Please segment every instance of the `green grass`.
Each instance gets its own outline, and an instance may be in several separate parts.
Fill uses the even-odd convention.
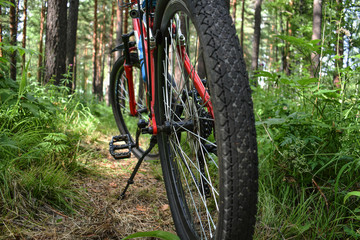
[[[259,189],[258,218],[255,239],[356,239],[360,237],[359,206],[359,197],[352,197],[351,201],[344,203],[344,198],[349,192],[358,190],[360,179],[359,173],[360,162],[358,132],[360,128],[356,115],[358,111],[354,101],[344,95],[321,96],[314,94],[314,86],[310,85],[303,87],[302,91],[288,83],[279,86],[269,91],[259,88],[254,89],[254,102],[257,119],[257,131],[259,155]],[[339,98],[343,99],[346,104],[339,104]],[[320,87],[327,89],[325,85]]]
[[[114,127],[111,110],[107,107],[91,99],[76,94],[68,95],[62,88],[51,85],[40,87],[35,84],[29,84],[20,91],[17,83],[7,79],[1,79],[0,90],[0,222],[11,219],[19,218],[25,221],[36,221],[43,208],[47,206],[70,215],[76,213],[77,209],[86,205],[85,201],[74,183],[74,175],[87,171],[86,163],[77,160],[83,157],[89,157],[89,152],[83,147],[89,137],[97,130],[108,132]],[[4,224],[0,228],[0,235],[6,235],[7,229]],[[17,97],[21,91],[21,98]],[[103,124],[99,125],[102,120]]]

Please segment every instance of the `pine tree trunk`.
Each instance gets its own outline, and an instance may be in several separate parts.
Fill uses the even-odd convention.
[[[245,13],[245,0],[242,0],[242,9],[241,20],[242,18],[241,22],[241,26],[240,41],[241,47],[244,48],[244,29]]]
[[[312,32],[313,32],[312,36],[312,40],[321,39],[321,33],[322,13],[322,1],[320,0],[314,0],[313,5],[313,21]],[[319,68],[319,54],[317,54],[313,52],[311,55],[312,64],[310,69],[311,77],[315,77],[318,76]]]
[[[343,35],[342,28],[344,19],[342,19],[342,14],[344,9],[343,5],[342,0],[336,0],[336,18],[338,22],[337,31],[337,41],[335,47],[335,52],[338,57],[335,61],[335,73],[333,79],[333,84],[338,88],[342,87],[341,86],[341,82],[342,80],[340,75],[340,71],[343,67],[343,62],[344,48]]]
[[[123,19],[124,23],[124,29],[123,31],[125,34],[128,33],[128,27],[129,9],[127,8],[125,8],[125,14]],[[127,3],[130,1],[128,0],[124,1]]]
[[[17,17],[18,19],[17,12],[17,7],[18,1],[14,0],[9,1],[14,5],[12,5],[10,7],[10,11],[9,15],[10,19],[10,45],[15,46],[17,45],[17,30],[18,26],[17,25],[18,22]],[[10,56],[10,78],[14,80],[15,81],[16,80],[17,68],[16,69],[17,61],[17,55],[15,50]]]
[[[270,41],[269,48],[269,68],[270,72],[272,70],[272,66],[274,61],[274,45],[273,41]],[[272,24],[271,29],[272,33],[276,32],[275,31],[275,26],[276,25]]]
[[[23,19],[23,33],[22,46],[25,50],[26,46],[26,39],[27,17],[27,0],[24,0]],[[22,57],[22,65],[23,69],[25,69],[25,65],[26,59],[25,52]]]
[[[283,46],[281,48],[281,71],[284,72],[285,72],[287,64],[286,57],[286,42],[283,40],[281,40],[283,44]],[[284,30],[283,21],[283,15],[281,11],[280,10],[279,23],[280,27],[280,31],[281,35],[283,35],[285,34]]]
[[[87,69],[86,68],[86,64],[84,64],[83,71],[83,88],[85,95],[87,92],[87,87],[88,77],[86,73]],[[86,47],[84,51],[84,56],[87,56],[88,50]]]
[[[40,19],[40,32],[39,49],[39,54],[40,52],[38,59],[38,71],[37,76],[39,84],[40,83],[42,83],[42,73],[43,71],[41,70],[43,65],[43,40],[44,30],[45,14],[46,8],[44,2],[42,2],[41,14]]]
[[[77,28],[78,18],[79,0],[70,0],[69,15],[68,14],[67,27],[67,40],[66,53],[67,51],[66,58],[66,65],[68,69],[69,72],[72,73],[72,77],[70,81],[67,86],[74,92],[76,88],[76,63],[75,59],[76,55],[76,46]]]
[[[254,35],[253,46],[252,65],[252,70],[253,72],[257,70],[258,70],[258,64],[259,52],[261,33],[261,8],[262,0],[256,0],[255,7],[255,16]],[[254,81],[256,82],[252,83],[256,86],[257,85],[257,81],[255,79]]]
[[[45,62],[45,82],[48,83],[52,79],[54,79],[54,85],[61,85],[61,80],[66,72],[66,51],[67,29],[67,1],[48,0],[48,8],[46,30],[46,48],[45,53],[46,57]]]
[[[123,25],[123,11],[118,4],[116,15],[117,13],[117,17],[116,34],[116,46],[120,45],[122,43]],[[120,54],[118,50],[116,53],[115,51],[115,59],[117,59],[121,56],[118,54]]]
[[[236,24],[236,10],[237,0],[233,0],[232,5],[233,10],[232,15],[233,22]]]
[[[93,93],[100,101],[102,98],[102,90],[100,82],[99,71],[99,64],[98,57],[99,59],[98,34],[98,18],[97,14],[98,2],[99,1],[95,0],[94,11],[94,24],[93,43],[94,48],[93,53]]]
[[[114,48],[113,43],[114,28],[115,10],[115,1],[112,2],[112,7],[110,25],[109,42],[109,50],[111,50]],[[106,50],[106,54],[108,55],[108,68],[109,72],[108,73],[109,77],[110,77],[112,66],[112,62],[113,62],[112,58],[112,54],[109,52],[109,54]],[[106,91],[105,96],[105,100],[108,106],[110,105],[108,94]],[[106,86],[106,89],[110,88],[108,87],[110,86]]]
[[[113,43],[114,28],[115,10],[115,1],[113,1],[112,4],[111,18],[110,23],[109,41],[109,53],[107,53],[109,57],[108,56],[108,61],[109,69],[111,69],[112,61],[112,54],[111,56],[110,51],[114,48]]]
[[[286,60],[285,72],[287,76],[290,76],[291,72],[290,67],[290,44],[287,42],[285,46],[286,46],[285,54]],[[288,36],[292,36],[292,33],[290,20],[288,17],[286,25],[287,35]]]
[[[105,58],[104,51],[104,32],[106,32],[106,15],[104,14],[103,20],[100,28],[99,45],[99,53],[97,59],[96,58],[97,63],[98,71],[97,69],[97,74],[99,94],[98,96],[100,101],[103,101],[103,90],[104,70],[104,62]],[[105,13],[105,4],[103,4],[102,8],[102,12]]]

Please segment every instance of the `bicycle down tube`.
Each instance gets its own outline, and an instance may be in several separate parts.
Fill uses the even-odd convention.
[[[151,100],[149,108],[151,113],[151,122],[152,134],[156,135],[158,130],[155,118],[155,113],[154,109],[155,101],[155,86],[154,51],[154,47],[151,41],[155,41],[152,36],[151,31],[147,35],[146,28],[143,24],[145,20],[141,22],[139,18],[133,18],[134,33],[137,45],[142,47],[136,49],[139,51],[139,56],[142,56],[142,60],[146,67],[141,66],[142,77],[144,81],[148,80],[143,76],[150,76],[151,92]],[[212,117],[214,117],[213,107],[208,93],[194,67],[191,63],[189,58],[186,52],[185,46],[179,46],[177,50],[179,55],[183,61],[183,65],[190,78],[194,83],[194,85]],[[129,98],[129,103],[130,113],[133,117],[138,113],[136,109],[136,103],[133,83],[133,79],[132,68],[131,64],[124,64],[125,71],[128,82]],[[149,41],[150,39],[150,65],[148,60],[149,58],[148,53]],[[144,38],[144,47],[142,44],[142,38]],[[144,36],[141,36],[141,26],[142,28],[142,32]],[[151,36],[148,38],[147,36]]]
[[[135,32],[134,33],[137,45],[142,47],[137,49],[139,53],[139,56],[142,56],[142,64],[146,63],[146,68],[141,66],[142,77],[145,82],[146,80],[145,76],[150,76],[151,82],[148,84],[151,84],[151,102],[149,108],[151,112],[152,132],[153,136],[157,134],[157,127],[155,117],[155,113],[154,109],[155,103],[155,86],[154,51],[154,47],[150,45],[150,67],[148,62],[149,57],[148,55],[149,39],[144,25],[141,24],[139,18],[135,18],[132,20]],[[194,67],[191,63],[189,58],[186,52],[185,46],[180,46],[177,53],[181,56],[185,70],[189,74],[190,78],[194,83],[194,85],[212,117],[214,117],[214,113],[210,97]],[[129,97],[129,103],[130,113],[133,117],[137,114],[135,97],[134,90],[132,70],[131,64],[125,64],[126,77],[128,81]],[[142,46],[141,32],[140,29],[141,25],[142,25],[144,38],[144,46]],[[150,41],[153,41],[154,39],[150,31]]]

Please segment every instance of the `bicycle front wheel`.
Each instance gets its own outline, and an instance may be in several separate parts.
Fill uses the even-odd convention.
[[[244,62],[236,33],[224,0],[203,1],[177,0],[159,0],[155,16],[155,29],[161,30],[158,39],[159,43],[157,55],[157,97],[156,102],[157,124],[167,130],[158,133],[158,144],[166,189],[176,229],[181,239],[252,239],[255,221],[258,183],[257,154],[257,147],[251,94]],[[197,81],[195,75],[200,76],[201,82]]]

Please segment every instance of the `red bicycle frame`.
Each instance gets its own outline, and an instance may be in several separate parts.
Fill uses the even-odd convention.
[[[155,113],[154,109],[155,103],[155,67],[154,54],[155,48],[150,48],[150,57],[148,54],[149,43],[149,39],[151,39],[151,29],[150,34],[146,32],[146,28],[143,21],[138,18],[133,18],[132,20],[136,41],[138,45],[140,42],[140,36],[143,40],[144,44],[143,48],[145,53],[143,57],[146,67],[146,75],[150,80],[149,84],[151,85],[151,98],[150,107],[147,102],[148,110],[149,108],[151,114],[150,125],[152,128],[152,134],[155,135],[158,133],[158,130],[155,118]],[[190,77],[196,89],[199,94],[212,117],[214,117],[213,107],[208,93],[195,69],[191,63],[186,50],[185,46],[179,46],[177,49],[179,56],[181,56],[184,66],[185,70]],[[135,98],[133,76],[133,69],[131,64],[125,63],[124,67],[127,80],[128,84],[129,100],[130,115],[135,116],[139,113],[136,108],[137,104]],[[131,48],[130,51],[137,50],[136,48]],[[134,4],[138,4],[135,0]],[[152,26],[152,22],[150,22],[150,26]]]

